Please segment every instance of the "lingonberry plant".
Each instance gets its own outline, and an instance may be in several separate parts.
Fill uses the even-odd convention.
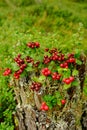
[[[82,64],[81,63],[79,59],[79,56],[77,60],[77,55],[73,52],[64,54],[60,51],[58,51],[58,48],[46,48],[42,50],[42,48],[40,48],[40,43],[36,42],[30,42],[25,45],[24,44],[25,48],[24,52],[21,53],[23,54],[18,54],[13,60],[14,63],[11,64],[14,65],[10,68],[6,68],[4,72],[3,71],[3,76],[9,76],[11,75],[14,80],[18,80],[22,77],[28,77],[29,85],[28,90],[29,88],[30,93],[35,93],[33,92],[40,93],[41,93],[41,97],[42,101],[41,103],[40,110],[45,111],[49,111],[49,110],[54,108],[57,109],[62,109],[62,107],[66,104],[67,100],[68,100],[66,95],[69,88],[78,86],[79,82],[77,79],[78,75],[78,71],[77,67],[78,63]],[[77,62],[78,61],[80,62]],[[14,66],[16,67],[13,67]],[[33,94],[32,95],[33,97]]]
[[[5,76],[7,76],[11,74],[11,70],[12,69],[6,68],[3,74]]]
[[[49,110],[49,108],[46,103],[47,102],[42,102],[41,106],[41,110],[45,110],[45,111]]]
[[[32,82],[31,88],[34,92],[35,89],[35,91],[39,91],[42,85],[41,83],[37,82]]]

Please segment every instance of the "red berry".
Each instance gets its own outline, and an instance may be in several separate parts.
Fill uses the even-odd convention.
[[[9,76],[11,73],[11,69],[8,68],[7,67],[3,73],[3,76]]]
[[[41,88],[37,87],[35,89],[36,91],[40,91],[38,90]]]
[[[34,84],[33,86],[32,84],[31,89],[34,90],[35,88]]]
[[[72,83],[74,81],[74,77],[72,76],[69,78]]]
[[[38,42],[29,42],[31,43],[27,43],[27,46],[33,49],[33,48],[37,48],[41,46],[40,45]]]
[[[74,57],[74,54],[72,53],[70,54],[68,54],[68,58],[73,57]]]
[[[45,51],[48,52],[49,50],[49,48],[45,48]]]
[[[51,61],[50,57],[47,56],[49,55],[45,55],[44,58],[43,63],[46,64],[50,62]]]
[[[44,68],[45,72],[46,71],[50,70],[48,68]]]
[[[35,46],[33,43],[31,47],[32,49],[36,47]]]
[[[70,79],[66,79],[65,82],[66,84],[70,84],[71,83]]]
[[[47,102],[42,102],[41,106],[41,110],[45,110],[45,111],[49,110],[49,108],[46,103]]]
[[[43,68],[45,69],[41,69],[43,70],[41,71],[43,75],[48,76],[52,73],[51,72],[48,68]]]
[[[75,58],[72,58],[72,56],[69,60],[70,63],[75,63],[76,62]]]
[[[45,106],[46,104],[46,102],[42,102],[42,106]]]
[[[58,57],[55,53],[52,58],[54,60],[58,60]]]
[[[49,70],[47,72],[49,76],[51,73],[51,71]]]
[[[66,82],[66,79],[64,77],[63,82]]]
[[[46,111],[50,110],[49,109],[49,108],[46,104],[44,107],[45,112]]]
[[[58,81],[60,78],[60,76],[58,74],[56,78]]]
[[[21,56],[21,54],[17,54],[19,55],[16,57],[20,58]]]
[[[65,66],[66,69],[68,69],[68,66]]]
[[[42,110],[44,110],[44,106],[42,104],[40,108]]]
[[[49,75],[47,71],[46,70],[43,74],[43,75],[48,76]]]
[[[65,105],[66,101],[64,98],[62,101],[61,99],[61,104],[64,105]]]
[[[19,73],[18,75],[17,72],[15,72],[14,75],[15,79],[19,79],[20,77]]]
[[[63,68],[64,66],[64,64],[60,64],[60,67]]]
[[[41,83],[37,82],[32,82],[31,88],[34,92],[35,89],[35,91],[39,91],[42,85]]]
[[[20,74],[24,71],[21,69],[17,71],[17,74]]]
[[[54,75],[52,75],[52,77],[55,81],[56,80],[56,76]]]
[[[65,61],[68,63],[70,63],[69,59]]]
[[[64,67],[68,66],[67,62],[65,62],[64,65]]]
[[[52,78],[55,80],[59,80],[61,76],[61,74],[59,74],[56,72],[55,71],[52,75]]]
[[[61,60],[64,60],[66,58],[62,57],[61,56]]]
[[[61,63],[60,66],[62,68],[68,68],[68,63],[66,61],[65,63]]]
[[[60,57],[58,57],[58,61],[62,61],[62,58]]]
[[[30,47],[33,45],[30,43],[28,43],[27,46]]]
[[[35,45],[37,48],[41,46],[40,45],[38,42],[35,42]]]

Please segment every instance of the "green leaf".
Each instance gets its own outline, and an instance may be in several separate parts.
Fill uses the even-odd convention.
[[[62,73],[64,69],[59,67],[58,65],[57,69],[58,73]]]
[[[25,70],[20,76],[22,77],[26,77],[27,74]]]
[[[79,81],[76,80],[72,82],[72,86],[78,86],[79,85]]]
[[[32,76],[32,80],[36,82],[39,82],[39,78],[34,76],[33,78]]]
[[[44,98],[45,101],[47,102],[52,100],[52,96],[50,95],[45,95]]]
[[[62,99],[62,97],[59,91],[58,91],[54,93],[54,96],[58,99]]]
[[[57,99],[54,97],[52,101],[52,105],[55,106],[57,102]]]
[[[71,87],[71,84],[64,84],[63,88],[66,90],[67,89]]]
[[[45,52],[44,55],[46,55],[50,56],[50,53],[49,52]]]
[[[16,63],[11,63],[12,67],[12,68],[13,71],[17,71],[19,69],[19,65],[18,67]]]
[[[80,53],[78,52],[79,53],[75,53],[74,57],[76,58],[80,58]]]
[[[29,63],[25,70],[28,72],[33,70],[32,66],[31,62],[30,65]]]
[[[76,63],[79,65],[83,64],[82,63],[82,61],[77,59],[76,58]]]
[[[32,51],[28,49],[28,51],[26,48],[25,55],[26,56],[30,56],[31,52]],[[23,56],[22,58],[24,58]]]
[[[70,76],[71,74],[71,73],[70,69],[63,68],[57,67],[58,73],[61,73],[59,74],[63,73],[64,78],[66,78]]]
[[[63,74],[63,78],[67,78],[70,77],[71,73],[70,69],[66,69],[68,70],[64,70]]]
[[[87,96],[87,87],[86,85],[83,89],[84,94]]]
[[[61,106],[61,100],[57,100],[57,105]]]
[[[42,74],[39,78],[39,81],[42,82],[47,78],[43,75]]]
[[[49,102],[47,102],[48,107],[51,109],[53,108],[52,104]]]
[[[44,100],[50,108],[51,108],[57,104],[57,98],[56,100],[55,96],[49,95],[45,95],[43,98]]]
[[[74,69],[72,73],[73,76],[77,76],[78,74],[78,70]]]
[[[56,66],[55,65],[54,61],[51,61],[49,67],[50,70],[54,70],[52,69]]]

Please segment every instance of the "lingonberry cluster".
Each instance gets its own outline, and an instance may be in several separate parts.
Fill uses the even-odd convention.
[[[72,76],[68,77],[70,78],[64,78],[63,81],[64,83],[69,84],[74,81],[75,78]]]
[[[37,62],[33,62],[33,66],[36,67],[38,67],[40,63],[40,61],[35,61]]]
[[[74,54],[69,54],[68,57],[68,59],[64,62],[60,64],[60,67],[63,68],[68,68],[69,66],[69,64],[72,64],[70,63],[75,64],[76,63],[76,59],[74,58]]]
[[[15,79],[19,79],[20,77],[20,75],[24,70],[27,66],[27,64],[25,64],[25,60],[21,58],[21,54],[18,54],[16,58],[14,58],[14,60],[17,64],[19,66],[19,70],[18,70],[14,73],[14,77]],[[26,60],[29,61],[30,59],[29,58],[31,57],[26,57]]]
[[[65,60],[65,55],[60,53],[60,55],[58,57],[58,61],[62,61]]]
[[[68,68],[68,63],[66,62],[62,63],[60,65],[61,68]]]
[[[19,79],[20,77],[20,73],[19,75],[18,71],[14,73],[14,77],[15,79]]]
[[[74,63],[75,64],[76,63],[76,59],[74,58],[74,54],[72,53],[70,54],[68,54],[68,58],[67,63]]]
[[[44,76],[48,76],[51,75],[51,71],[47,68],[43,68],[42,71],[41,71]]]
[[[51,57],[53,61],[57,61],[59,57],[58,54],[58,52],[54,51],[56,52],[52,53],[52,57]]]
[[[29,56],[26,57],[26,62],[29,63],[33,63],[31,64],[35,67],[39,67],[38,66],[40,63],[40,61],[38,61],[34,62],[33,58],[32,58]]]
[[[31,42],[27,43],[27,45],[28,47],[33,49],[34,48],[39,48],[40,46],[41,45],[37,42]]]
[[[51,59],[51,60],[56,61],[63,61],[65,59],[64,54],[62,54],[59,52],[58,52],[57,48],[54,48],[50,50],[49,53],[52,54]]]
[[[61,74],[59,74],[56,72],[55,71],[52,75],[52,78],[55,80],[60,80],[61,76]]]
[[[26,64],[22,64],[20,67],[20,69],[15,72],[14,75],[15,79],[19,79],[20,77],[20,75],[24,70],[27,66]]]
[[[17,65],[17,70],[15,71],[14,76],[15,79],[19,79],[21,74],[23,73],[26,67],[31,64],[34,70],[36,69],[35,74],[38,72],[40,74],[41,71],[42,76],[43,75],[46,76],[46,80],[49,80],[47,76],[48,76],[52,77],[50,79],[61,81],[59,82],[62,83],[69,85],[68,84],[72,83],[75,79],[75,77],[73,76],[69,76],[71,77],[67,76],[70,78],[63,78],[63,74],[60,74],[56,68],[60,66],[62,68],[68,68],[72,66],[72,65],[74,66],[76,62],[75,55],[71,53],[72,54],[65,55],[58,51],[57,48],[54,48],[50,50],[49,48],[45,48],[45,54],[43,58],[42,62],[40,61],[39,60],[35,61],[32,57],[33,57],[32,53],[31,54],[30,52],[31,56],[27,56],[24,58],[22,58],[21,54],[18,54],[16,58],[14,58],[14,61],[17,63],[18,67]],[[29,88],[34,91],[38,92],[41,89],[42,83],[33,81],[30,86]],[[27,47],[30,48],[31,48],[30,51],[32,50],[33,51],[34,48],[39,48],[40,46],[41,45],[37,42],[29,42],[28,44],[27,42]],[[47,102],[47,105],[46,102],[42,102],[41,106],[41,110],[48,111],[50,106]],[[7,68],[2,75],[7,76],[11,74],[11,69]],[[39,68],[38,65],[39,67],[40,62],[43,64],[40,65],[43,65],[44,64],[45,67],[40,71],[38,70],[40,69],[35,68],[33,67],[37,67]],[[61,99],[63,100],[58,99],[60,100],[61,104],[61,105],[65,105],[66,101],[65,99]],[[50,66],[49,65],[52,60],[53,62],[54,63],[50,65],[54,65],[52,67]],[[50,72],[52,71],[48,68],[54,69],[53,72]],[[37,52],[36,50],[38,49],[35,49],[36,53]],[[56,82],[55,80],[53,83]],[[38,56],[37,53],[36,55]],[[42,66],[40,66],[41,68]],[[38,76],[40,76],[39,74]],[[27,72],[27,69],[26,70]],[[66,72],[67,74],[67,71]]]
[[[41,106],[41,110],[48,111],[49,109],[49,108],[46,103],[47,102],[42,102]]]
[[[3,76],[9,76],[11,73],[11,69],[8,68],[7,67],[3,73]]]
[[[32,84],[30,88],[34,91],[35,89],[35,91],[39,91],[42,85],[40,82],[32,82]]]
[[[20,66],[25,63],[24,62],[24,61],[25,60],[21,59],[21,54],[18,54],[16,58],[14,58],[14,61],[18,64],[16,65]]]
[[[44,64],[48,64],[51,60],[50,56],[49,58],[48,55],[47,55],[45,56],[44,57],[43,62]]]
[[[49,51],[51,55],[52,54],[54,53],[57,52],[57,48],[54,48]]]
[[[45,52],[48,52],[49,50],[49,48],[45,48]]]
[[[74,57],[74,54],[73,53],[69,53],[68,56],[68,58]]]
[[[67,58],[64,54],[63,54],[60,52],[58,52],[57,48],[54,48],[50,50],[47,48],[45,50],[46,52],[50,51],[48,52],[52,55],[48,57],[48,55],[44,56],[44,60],[43,61],[44,64],[47,64],[52,61],[55,61],[60,63],[60,67],[63,68],[68,68],[69,66],[69,64],[72,64],[70,63],[75,64],[76,63],[76,59],[74,58],[74,54],[72,53],[68,54]],[[66,58],[65,59],[65,57],[66,57]]]
[[[67,62],[68,63],[74,63],[75,64],[76,63],[76,59],[73,57],[72,57],[68,59]]]
[[[33,63],[34,62],[33,58],[32,58],[29,56],[26,57],[26,62],[29,63]]]

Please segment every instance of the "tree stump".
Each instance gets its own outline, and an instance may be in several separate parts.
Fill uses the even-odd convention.
[[[66,95],[68,99],[65,105],[62,109],[60,109],[57,111],[54,109],[50,112],[41,111],[40,108],[42,100],[41,96],[42,94],[42,92],[31,92],[29,88],[29,85],[31,81],[31,80],[29,79],[30,75],[29,73],[29,77],[20,78],[19,80],[13,80],[13,83],[15,87],[14,89],[15,95],[15,99],[17,103],[16,110],[16,112],[14,113],[16,120],[17,123],[14,125],[16,125],[15,130],[19,129],[17,130],[87,130],[87,101],[84,102],[83,97],[82,99],[82,94],[84,83],[84,81],[86,73],[86,59],[81,56],[82,64],[76,67],[79,71],[79,75],[78,79],[80,83],[79,82],[79,86],[70,88],[67,91],[67,95]],[[72,93],[72,95],[70,98],[69,94]],[[28,82],[27,80],[28,78]]]

